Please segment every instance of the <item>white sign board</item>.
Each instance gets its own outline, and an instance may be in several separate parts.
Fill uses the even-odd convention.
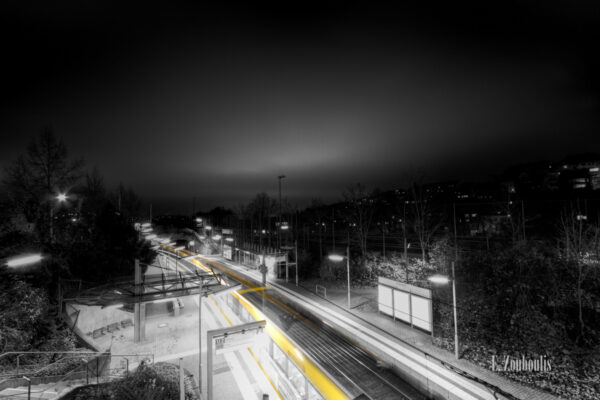
[[[214,342],[214,348],[217,355],[242,349],[261,344],[264,342],[264,335],[262,330],[254,330],[252,331],[243,333],[239,332],[234,334],[213,338]]]
[[[398,319],[428,332],[432,332],[432,315],[431,290],[404,283],[391,280],[383,277],[379,277],[378,282],[378,306],[381,313],[392,316],[394,319]]]

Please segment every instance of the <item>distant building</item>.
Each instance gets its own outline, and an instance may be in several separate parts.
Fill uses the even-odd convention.
[[[500,180],[507,189],[507,192],[522,195],[529,193],[553,191],[561,191],[568,192],[586,190],[595,190],[600,189],[600,155],[592,153],[581,154],[568,156],[558,162],[542,162],[523,164],[511,167],[500,176]]]
[[[566,157],[562,160],[559,175],[560,188],[564,190],[595,190],[600,189],[600,155],[593,153],[585,153]]]

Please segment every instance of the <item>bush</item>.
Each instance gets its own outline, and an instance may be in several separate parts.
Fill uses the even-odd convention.
[[[179,400],[179,370],[178,366],[168,363],[158,363],[153,365],[142,365],[134,372],[130,374],[125,378],[119,381],[114,383],[113,392],[116,399],[121,399],[125,400],[129,399],[168,400]],[[185,396],[186,400],[193,400],[197,398],[193,391],[189,378],[186,379]],[[187,376],[191,375],[186,372]]]

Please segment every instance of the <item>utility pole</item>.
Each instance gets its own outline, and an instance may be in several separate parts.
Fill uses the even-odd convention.
[[[137,343],[141,342],[145,340],[145,304],[141,302],[141,297],[143,293],[142,279],[142,274],[140,264],[138,259],[135,259],[135,289],[136,301],[134,305],[134,342]]]
[[[350,278],[350,256],[349,245],[348,243],[346,250],[347,271],[347,288],[348,286],[347,295],[347,302],[348,310],[352,309],[351,308],[351,300],[350,287],[351,283]]]
[[[456,212],[456,205],[457,204],[453,203],[453,215],[454,235],[455,255],[455,260],[457,263],[458,259],[458,254],[457,235],[457,231]]]
[[[452,284],[453,306],[454,328],[455,354],[455,358],[459,360],[459,341],[458,337],[457,318],[457,314],[456,293],[455,268],[455,264],[456,263],[452,262]]]
[[[279,190],[279,224],[277,232],[278,232],[278,248],[282,247],[281,246],[281,234],[282,212],[282,199],[281,184],[281,180],[287,177],[284,175],[280,175],[278,176]]]
[[[406,227],[406,201],[405,199],[403,206],[403,218],[402,222],[403,236],[404,256],[404,260],[406,264],[407,262],[407,246]]]
[[[332,248],[335,249],[335,215],[333,207],[332,210],[332,241],[333,245]]]
[[[382,255],[384,259],[385,257],[385,222],[383,222],[382,225]]]
[[[200,285],[198,307],[198,323],[199,345],[199,354],[198,369],[199,367],[198,376],[198,383],[199,391],[202,398],[202,299],[203,283],[203,279],[204,278],[200,277]]]

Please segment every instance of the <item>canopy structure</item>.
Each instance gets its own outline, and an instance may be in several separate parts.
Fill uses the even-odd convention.
[[[62,295],[62,300],[91,306],[98,305],[105,307],[119,304],[123,305],[150,302],[165,299],[197,294],[202,291],[203,296],[231,289],[226,277],[221,272],[197,270],[195,274],[188,274],[176,273],[171,270],[165,270],[164,274],[143,275],[141,284],[136,287],[133,277],[115,280],[100,285],[83,288],[81,282],[73,286],[73,281],[61,280],[60,284]]]

